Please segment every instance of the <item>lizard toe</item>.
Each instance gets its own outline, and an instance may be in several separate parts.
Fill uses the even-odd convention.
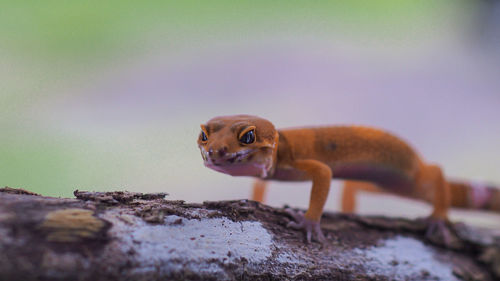
[[[324,244],[326,241],[326,239],[322,231],[319,222],[316,226],[315,224],[314,230],[316,234],[316,239],[322,244]]]
[[[448,248],[454,248],[458,246],[457,243],[458,242],[457,237],[453,235],[453,231],[449,222],[443,219],[438,219],[430,217],[426,219],[427,223],[427,227],[426,231],[425,236],[428,240],[436,244],[444,246]]]
[[[296,222],[298,222],[302,221],[303,217],[304,217],[304,213],[301,211],[296,211],[290,208],[285,208],[285,213],[292,217]]]
[[[303,227],[301,223],[298,223],[294,221],[290,221],[287,225],[287,228],[291,228],[297,230],[303,229],[301,228]]]
[[[286,209],[285,212],[291,216],[295,221],[290,221],[287,225],[287,227],[297,230],[302,230],[305,234],[307,243],[311,243],[314,239],[315,240],[323,244],[326,240],[326,239],[322,232],[319,221],[314,221],[306,218],[303,212],[297,212],[290,209]]]

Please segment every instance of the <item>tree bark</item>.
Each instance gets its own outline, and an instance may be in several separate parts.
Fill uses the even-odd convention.
[[[426,221],[327,213],[322,216],[322,228],[328,240],[323,246],[317,243],[306,244],[302,233],[285,227],[291,219],[282,208],[275,208],[247,200],[208,202],[197,204],[165,200],[165,193],[149,194],[122,192],[75,192],[76,199],[55,198],[45,197],[19,189],[3,188],[0,192],[0,280],[319,280],[500,280],[500,238],[489,232],[458,224],[450,226],[454,241],[451,249],[424,239]]]

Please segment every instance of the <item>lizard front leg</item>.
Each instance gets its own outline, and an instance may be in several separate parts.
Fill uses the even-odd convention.
[[[263,203],[264,203],[265,196],[266,192],[267,181],[260,179],[256,179],[253,186],[251,199],[258,202]]]
[[[290,222],[287,227],[303,230],[306,234],[307,241],[311,243],[311,238],[313,234],[315,239],[322,243],[326,240],[320,228],[320,221],[324,206],[329,192],[332,175],[330,167],[320,161],[308,159],[309,160],[297,160],[292,163],[292,166],[296,169],[303,171],[311,178],[313,183],[311,191],[310,201],[308,209],[305,215],[288,210],[288,213],[293,216],[296,222]]]

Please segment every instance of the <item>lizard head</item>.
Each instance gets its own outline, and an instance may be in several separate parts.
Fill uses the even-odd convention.
[[[213,118],[206,123],[201,125],[201,132],[197,140],[205,166],[217,171],[234,176],[255,176],[265,178],[273,172],[277,152],[278,142],[278,133],[273,124],[267,120],[255,116],[245,115],[235,115],[231,116],[223,116]]]

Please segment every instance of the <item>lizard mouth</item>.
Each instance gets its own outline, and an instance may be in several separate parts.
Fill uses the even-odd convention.
[[[223,158],[215,159],[207,157],[203,164],[207,167],[219,172],[227,174],[234,176],[258,176],[263,177],[267,176],[268,165],[266,163],[269,161],[250,161],[254,158],[254,154],[258,151],[254,149],[249,150],[245,150],[230,154]]]
[[[247,150],[239,152],[238,152],[233,155],[229,155],[231,156],[225,158],[225,162],[226,161],[231,164],[236,162],[240,162],[244,160],[250,161],[253,157],[253,155],[252,154],[256,151],[254,150]]]
[[[266,165],[262,163],[250,162],[243,163],[227,164],[216,164],[205,161],[205,166],[219,172],[227,174],[234,176],[260,176],[264,177],[267,176],[267,172]]]
[[[208,155],[206,155],[205,160],[205,165],[210,164],[210,165],[219,166],[223,166],[242,163],[244,160],[248,161],[252,160],[253,156],[253,154],[257,151],[254,149],[248,149],[250,150],[245,150],[229,154],[222,158],[215,158],[211,157]]]

